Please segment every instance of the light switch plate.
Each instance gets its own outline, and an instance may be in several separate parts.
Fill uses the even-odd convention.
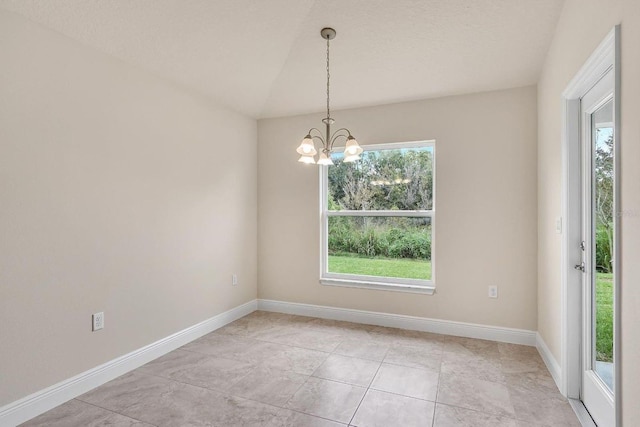
[[[557,217],[555,221],[555,230],[557,234],[562,234],[563,225],[562,221],[562,217]]]

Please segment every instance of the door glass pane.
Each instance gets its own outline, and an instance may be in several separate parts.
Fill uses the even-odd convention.
[[[613,119],[613,104],[610,100],[592,115],[593,155],[593,223],[593,242],[595,267],[593,300],[594,314],[593,319],[594,323],[593,327],[594,335],[592,340],[594,361],[593,365],[594,369],[606,385],[613,391],[613,289],[613,250],[614,244],[613,219],[613,197],[614,193],[613,168],[613,138],[614,134]]]

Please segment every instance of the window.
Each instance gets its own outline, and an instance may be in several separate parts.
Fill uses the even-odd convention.
[[[435,142],[428,141],[365,146],[360,161],[349,163],[343,162],[343,152],[334,153],[332,159],[336,165],[321,167],[321,205],[322,213],[321,230],[322,248],[321,271],[321,283],[329,285],[391,289],[413,292],[434,293],[433,243],[435,215],[434,195]]]

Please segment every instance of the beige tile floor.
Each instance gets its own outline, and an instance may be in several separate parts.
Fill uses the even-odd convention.
[[[568,403],[559,393],[535,348],[494,342],[264,312],[255,312],[129,373],[76,398],[24,424],[28,426],[272,426],[329,427],[333,426],[432,427],[466,426],[473,427],[580,426]]]

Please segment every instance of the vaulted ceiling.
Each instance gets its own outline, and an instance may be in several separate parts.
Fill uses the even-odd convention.
[[[337,38],[331,43],[332,109],[347,108],[522,86],[536,83],[563,4],[562,0],[135,0],[0,0],[0,7],[13,11],[65,35],[174,82],[191,91],[198,92],[222,104],[252,117],[262,118],[322,111],[325,104],[325,41],[318,35],[321,28],[332,25],[337,31]]]

